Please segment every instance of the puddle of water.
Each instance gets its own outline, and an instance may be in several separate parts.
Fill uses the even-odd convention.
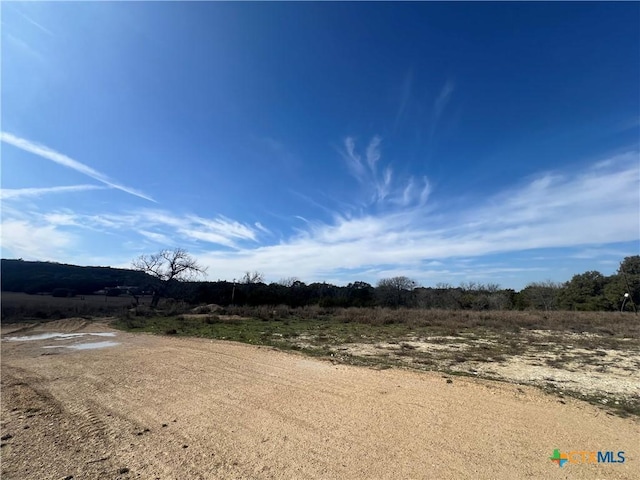
[[[71,338],[80,337],[86,335],[102,337],[115,337],[117,333],[113,332],[98,332],[94,333],[80,333],[68,334],[64,334],[59,338],[56,339],[58,340],[62,340],[66,338]]]
[[[96,349],[109,347],[116,346],[120,344],[119,342],[107,341],[101,342],[86,343],[71,345],[66,348],[69,348],[79,350]]]
[[[44,340],[57,337],[64,335],[59,333],[45,333],[41,334],[38,334],[26,336],[14,337],[9,337],[5,340],[12,341],[23,341],[40,340]]]
[[[45,340],[55,338],[58,340],[64,340],[62,339],[81,337],[87,335],[105,337],[115,337],[117,333],[113,332],[107,332],[85,333],[62,333],[53,332],[49,333],[45,333],[25,336],[13,337],[9,337],[5,340],[12,341],[26,341]]]
[[[107,341],[101,342],[83,343],[71,345],[47,346],[42,347],[47,349],[56,348],[68,348],[76,350],[82,350],[97,349],[116,346],[121,344],[119,342]]]

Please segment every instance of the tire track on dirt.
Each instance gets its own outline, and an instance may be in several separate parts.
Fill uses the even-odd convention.
[[[118,449],[119,439],[106,413],[91,399],[74,399],[72,395],[59,395],[51,385],[51,380],[19,367],[2,366],[2,401],[3,429],[13,431],[9,449],[3,448],[2,456],[3,464],[2,479],[53,478],[57,479],[72,475],[77,478],[115,479],[119,468],[114,461],[114,452]],[[39,445],[35,450],[32,445]]]

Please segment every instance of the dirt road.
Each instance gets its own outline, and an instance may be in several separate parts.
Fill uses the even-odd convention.
[[[66,320],[19,332],[2,331],[2,479],[14,479],[210,479],[584,479],[640,479],[640,421],[614,417],[583,402],[549,396],[533,388],[437,374],[352,367],[248,345],[207,340],[149,336],[117,332],[102,324]],[[625,463],[568,464],[561,468],[549,459],[554,451],[624,451]],[[7,338],[44,333],[102,333],[98,336],[71,336],[12,341]],[[105,348],[82,349],[87,343],[97,343]]]

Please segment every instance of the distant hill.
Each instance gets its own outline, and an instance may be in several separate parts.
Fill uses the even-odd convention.
[[[57,288],[67,288],[75,290],[77,294],[89,294],[106,287],[125,286],[137,286],[144,287],[151,283],[151,277],[144,273],[127,269],[120,269],[108,267],[80,266],[49,262],[30,261],[3,259],[0,261],[1,285],[2,291],[33,293],[50,292]]]

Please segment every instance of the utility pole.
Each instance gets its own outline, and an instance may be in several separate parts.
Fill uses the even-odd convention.
[[[629,293],[625,293],[624,295],[624,299],[622,303],[621,310],[619,311],[623,312],[624,310],[625,304],[630,295]]]
[[[629,292],[631,292],[632,291],[625,272],[621,262],[620,266],[620,270],[623,275],[627,289],[627,293],[625,293],[625,299],[623,302],[623,308],[627,298],[631,298],[631,302],[633,306],[636,317],[638,313],[637,308],[635,303]]]
[[[232,292],[231,303],[233,306],[234,302],[235,293],[236,285],[236,279],[233,279],[233,287]]]

